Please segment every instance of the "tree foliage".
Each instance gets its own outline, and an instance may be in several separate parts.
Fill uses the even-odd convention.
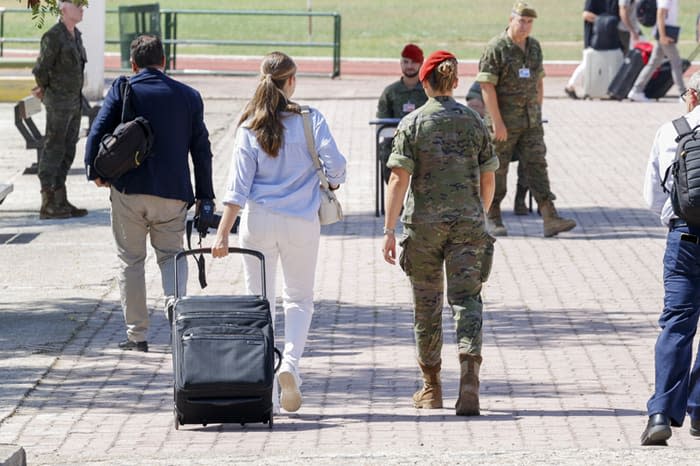
[[[46,18],[47,15],[51,17],[58,15],[60,10],[59,5],[59,0],[27,0],[27,8],[32,10],[32,19],[35,23],[36,27],[40,29],[44,27]],[[81,7],[89,5],[87,0],[71,0],[75,5]],[[19,4],[24,0],[18,0]]]

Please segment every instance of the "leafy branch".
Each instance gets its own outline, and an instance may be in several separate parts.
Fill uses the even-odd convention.
[[[60,13],[59,2],[58,0],[27,0],[27,8],[32,10],[32,19],[36,27],[40,29],[44,27],[47,15],[52,16],[56,16]],[[88,2],[87,0],[73,0],[72,3],[79,7],[87,6]],[[22,3],[22,0],[18,0],[19,3]]]

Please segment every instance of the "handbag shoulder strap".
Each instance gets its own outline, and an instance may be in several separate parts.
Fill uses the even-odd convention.
[[[301,106],[301,112],[307,146],[322,186],[324,189],[328,189],[329,185],[327,178],[321,166],[319,157],[316,149],[311,125],[310,114],[310,110],[308,106]]]
[[[131,102],[131,95],[132,91],[130,83],[128,76],[120,86],[120,89],[122,97],[122,103],[121,122],[124,123],[134,119],[134,114]]]

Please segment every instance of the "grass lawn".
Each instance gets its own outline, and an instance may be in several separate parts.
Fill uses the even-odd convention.
[[[505,28],[513,0],[353,0],[225,0],[193,2],[189,0],[161,0],[160,9],[273,10],[304,11],[310,1],[314,12],[339,12],[342,17],[342,57],[394,57],[406,42],[416,42],[428,52],[440,48],[450,50],[463,59],[478,59],[487,40]],[[178,39],[260,40],[265,41],[309,41],[309,20],[305,17],[206,15],[182,15],[178,15]],[[580,60],[582,44],[582,0],[532,0],[539,14],[533,33],[543,44],[546,60]],[[695,0],[686,0],[681,4],[682,30],[680,47],[682,56],[687,56],[695,46],[695,20],[700,9]],[[270,51],[270,46],[180,46],[177,53],[191,53],[259,55]],[[41,31],[33,27],[29,14],[6,13],[4,21],[4,36],[9,37],[40,37]],[[332,19],[317,17],[312,20],[311,29],[314,42],[330,42],[332,38]],[[331,56],[330,48],[280,47],[292,55]],[[116,40],[119,35],[117,14],[107,14],[107,38]],[[154,0],[107,0],[107,9],[116,9],[119,5],[152,4]],[[14,0],[0,0],[0,7],[21,8],[27,3]],[[33,48],[32,44],[6,44],[13,48]],[[119,50],[116,45],[108,48],[113,51]]]

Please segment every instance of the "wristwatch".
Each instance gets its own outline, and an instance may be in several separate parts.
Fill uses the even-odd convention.
[[[384,235],[388,234],[393,235],[395,234],[395,229],[391,228],[384,227],[383,229],[383,233]]]

